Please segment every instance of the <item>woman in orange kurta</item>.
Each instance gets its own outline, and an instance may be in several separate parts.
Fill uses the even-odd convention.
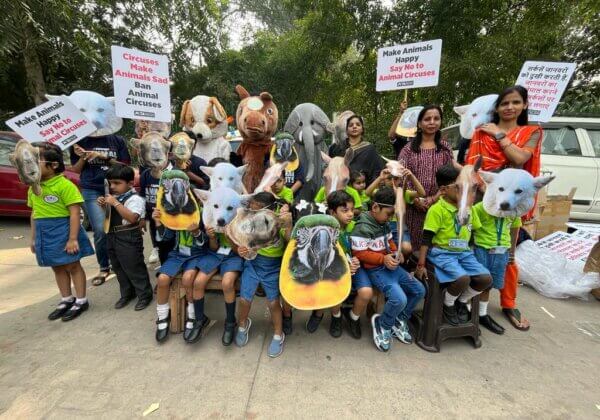
[[[488,171],[498,171],[508,167],[524,169],[535,177],[540,174],[541,141],[543,132],[540,126],[528,124],[527,97],[527,90],[523,87],[518,85],[502,91],[495,104],[495,110],[492,123],[482,125],[475,130],[466,160],[467,164],[474,164],[480,156],[483,158],[482,169]],[[500,290],[501,302],[503,312],[514,327],[520,330],[529,330],[529,321],[522,316],[516,306],[516,300],[518,273],[518,268],[514,260],[514,255],[511,255],[506,270],[504,288]],[[529,213],[523,216],[524,221],[532,219],[536,205]]]

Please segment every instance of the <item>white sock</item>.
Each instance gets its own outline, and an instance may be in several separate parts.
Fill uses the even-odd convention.
[[[281,341],[282,337],[281,335],[274,334],[273,337],[274,340]]]
[[[444,305],[449,307],[454,305],[455,302],[458,297],[458,296],[451,295],[447,290],[446,290],[444,294]]]
[[[166,304],[157,304],[157,315],[159,320],[166,320],[164,321],[166,322],[161,322],[157,324],[159,330],[162,330],[167,328],[168,326],[168,322],[167,324],[166,319],[168,316],[170,307],[169,303],[164,303]]]
[[[61,303],[64,302],[71,302],[75,299],[73,295],[69,295],[71,296],[63,297],[61,299]]]
[[[88,301],[87,297],[82,297],[84,298],[76,298],[75,303],[78,305],[82,305]]]
[[[189,302],[187,305],[187,311],[188,319],[195,319],[195,313],[194,306],[193,302]]]
[[[475,290],[469,286],[466,291],[461,294],[459,298],[459,301],[463,303],[467,303],[469,301],[475,296],[476,296],[482,292],[480,291]]]
[[[340,318],[341,316],[341,311],[337,310],[339,311],[336,313],[332,313],[332,316],[336,318]]]
[[[479,316],[483,316],[487,315],[487,310],[489,302],[480,301],[479,304]]]
[[[350,312],[350,318],[354,321],[355,321],[359,320],[360,316],[361,315],[356,315],[351,309]]]

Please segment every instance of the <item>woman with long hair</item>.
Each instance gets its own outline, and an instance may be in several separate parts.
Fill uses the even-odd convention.
[[[453,157],[451,147],[442,138],[441,132],[442,116],[441,108],[436,105],[427,105],[420,112],[417,119],[417,135],[401,150],[398,160],[415,175],[427,193],[425,197],[415,199],[412,205],[408,206],[406,219],[413,249],[419,249],[421,245],[424,219],[428,208],[438,200],[438,189],[435,178],[435,174],[438,168],[452,161]]]
[[[523,86],[518,85],[505,89],[496,99],[493,123],[483,124],[474,131],[466,161],[467,164],[472,164],[482,157],[482,169],[488,171],[499,171],[506,168],[518,168],[526,170],[535,177],[540,174],[542,128],[538,125],[528,125],[527,96],[527,91]],[[514,261],[514,255],[510,255],[505,275],[504,288],[500,290],[501,304],[503,312],[513,326],[518,329],[524,331],[529,329],[529,321],[522,316],[516,306],[516,300],[518,273],[518,268]],[[523,221],[529,220],[534,216],[536,205],[523,217]],[[486,296],[482,295],[482,301],[486,302]]]

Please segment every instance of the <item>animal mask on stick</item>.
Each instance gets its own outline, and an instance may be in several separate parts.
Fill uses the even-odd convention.
[[[243,184],[242,183],[242,178],[247,167],[246,165],[237,168],[229,163],[222,162],[212,167],[202,166],[201,170],[210,177],[210,183],[211,191],[223,187],[230,188],[241,194],[246,192]]]
[[[498,173],[479,171],[480,176],[486,184],[486,190],[483,199],[483,207],[487,213],[496,217],[520,217],[528,213],[534,205],[536,195],[539,190],[551,182],[556,177],[552,176],[542,176],[534,177],[525,170],[519,169],[507,168]]]
[[[71,93],[68,97],[71,102],[97,127],[96,131],[89,136],[92,137],[98,137],[113,134],[120,130],[123,122],[121,118],[116,116],[116,112],[114,102],[114,97],[106,97],[93,91],[77,90]],[[51,99],[58,98],[58,95],[45,95],[47,99]]]
[[[284,132],[280,132],[275,135],[274,143],[271,149],[270,158],[270,164],[271,166],[277,163],[288,162],[288,163],[285,169],[288,171],[295,171],[299,166],[300,162],[294,144],[295,143],[294,138],[291,134]]]
[[[208,191],[195,189],[194,192],[198,198],[202,201],[203,205],[202,218],[204,222],[205,226],[213,228],[218,232],[224,232],[225,226],[232,221],[236,214],[239,207],[247,203],[251,196],[247,195],[241,195],[232,189],[225,187],[221,187]]]
[[[160,178],[161,172],[168,164],[168,154],[172,143],[164,139],[160,133],[156,132],[150,132],[145,134],[141,139],[133,139],[130,141],[131,145],[137,149],[139,158],[142,165],[151,169],[152,175],[156,178]]]
[[[492,121],[495,103],[498,97],[497,93],[476,98],[470,105],[456,106],[454,107],[454,111],[460,116],[461,120],[459,130],[462,137],[468,139],[472,138],[474,130],[481,125]]]
[[[187,162],[190,160],[194,146],[195,142],[184,132],[180,132],[175,134],[169,138],[169,142],[171,142],[171,152],[176,162],[176,166],[182,169],[186,169]]]
[[[235,218],[226,226],[225,231],[228,237],[238,246],[243,246],[249,249],[249,253],[246,259],[250,260],[255,258],[259,249],[270,246],[280,240],[279,235],[279,231],[281,224],[278,217],[273,211],[266,209],[255,211],[240,207],[237,211]]]
[[[157,195],[157,206],[161,212],[161,223],[167,227],[174,230],[184,230],[194,223],[200,224],[200,214],[198,205],[193,195],[190,190],[190,184],[189,179],[185,173],[179,170],[171,170],[169,171],[164,171],[160,179],[159,189]]]
[[[464,165],[461,170],[456,180],[456,186],[458,190],[458,210],[457,215],[459,226],[465,226],[469,223],[470,217],[470,209],[475,199],[478,187],[478,177],[477,175],[482,163],[482,158],[480,157],[474,165]]]
[[[33,146],[25,140],[21,139],[16,144],[14,153],[9,155],[9,159],[11,163],[17,170],[20,181],[31,187],[34,194],[38,196],[41,195],[41,174],[40,165],[39,148]]]

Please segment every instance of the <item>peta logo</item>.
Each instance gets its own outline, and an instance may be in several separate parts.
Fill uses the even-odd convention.
[[[58,197],[54,195],[47,195],[45,196],[44,197],[44,201],[51,204],[58,202]]]

